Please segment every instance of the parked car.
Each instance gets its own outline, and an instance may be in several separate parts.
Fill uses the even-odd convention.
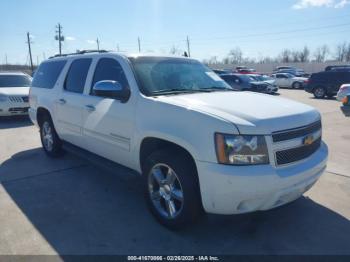
[[[309,74],[306,74],[303,70],[299,69],[292,70],[286,69],[282,70],[279,70],[279,71],[275,73],[287,73],[292,75],[296,77],[309,77]]]
[[[350,65],[338,65],[334,66],[327,66],[325,69],[325,71],[350,71]]]
[[[278,66],[280,67],[276,67],[274,70],[274,72],[279,72],[281,70],[296,70],[296,68],[291,66]]]
[[[275,86],[278,87],[276,84],[276,79],[274,79],[274,78],[267,75],[254,74],[250,74],[247,76],[249,76],[257,81],[265,82],[267,83]]]
[[[343,98],[342,102],[344,106],[350,106],[350,94],[349,94]]]
[[[230,73],[229,72],[228,70],[220,69],[212,69],[213,71],[214,72],[219,75],[226,74]]]
[[[290,88],[299,89],[304,88],[307,83],[308,79],[308,78],[301,77],[297,77],[291,74],[287,73],[277,73],[272,75],[273,76],[271,77],[275,79],[275,84],[279,87]]]
[[[241,69],[236,71],[238,72],[236,73],[243,74],[257,74],[256,70],[254,69]]]
[[[250,91],[255,92],[268,93],[270,94],[275,93],[278,91],[278,87],[275,85],[268,83],[264,81],[259,81],[249,75],[241,74],[224,74],[219,76],[235,90],[238,91]]]
[[[80,52],[79,54],[56,57],[43,62],[37,69],[30,92],[30,118],[40,129],[40,135],[44,151],[51,157],[59,157],[64,148],[72,147],[101,161],[105,160],[125,166],[141,175],[146,200],[151,212],[159,222],[170,228],[180,228],[196,221],[203,212],[219,214],[237,214],[270,209],[296,200],[319,179],[326,167],[328,151],[321,137],[322,131],[320,113],[312,107],[290,100],[248,92],[235,92],[216,74],[198,61],[192,58],[119,54],[111,52],[98,53]]]
[[[29,89],[31,82],[31,77],[26,74],[18,72],[0,72],[0,116],[24,115],[28,114],[29,104]]]
[[[346,70],[344,71],[336,71],[332,70],[328,71],[325,71],[313,74],[311,76],[304,90],[310,93],[313,93],[316,98],[332,97],[337,94],[339,90],[341,85],[348,83],[350,83],[350,72]]]
[[[346,96],[350,95],[350,84],[345,84],[341,86],[337,94],[337,100],[339,101],[343,101],[343,100]]]

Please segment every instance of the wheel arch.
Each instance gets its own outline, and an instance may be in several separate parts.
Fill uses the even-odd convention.
[[[38,124],[40,126],[44,118],[44,116],[48,116],[52,119],[51,113],[50,112],[47,108],[43,107],[39,107],[38,106],[36,115]]]
[[[143,138],[140,144],[139,155],[139,160],[140,170],[143,172],[144,165],[147,158],[151,153],[160,150],[168,149],[184,153],[190,160],[198,175],[198,173],[195,158],[191,152],[185,147],[175,142],[169,141],[171,140],[150,136]]]

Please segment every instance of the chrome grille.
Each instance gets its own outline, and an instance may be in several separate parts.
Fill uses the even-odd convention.
[[[317,151],[321,144],[321,137],[320,137],[310,145],[305,145],[298,147],[281,151],[276,152],[276,159],[277,165],[282,165],[290,163],[299,161],[306,158],[310,156]]]
[[[277,142],[289,140],[307,135],[315,132],[321,129],[322,127],[321,121],[318,121],[306,126],[298,128],[281,131],[275,132],[272,134],[273,142]]]
[[[275,152],[275,160],[277,165],[283,165],[299,161],[306,158],[310,156],[314,153],[320,148],[322,140],[322,125],[320,120],[309,125],[293,129],[290,129],[273,133],[272,136],[273,141],[278,149]],[[306,139],[311,139],[311,144],[307,143]],[[284,144],[287,147],[283,148]],[[292,144],[294,147],[290,148]]]
[[[17,103],[22,103],[23,102],[23,98],[20,96],[9,96],[8,98],[10,102]]]

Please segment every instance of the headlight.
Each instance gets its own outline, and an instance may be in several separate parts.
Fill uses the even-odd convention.
[[[5,95],[0,94],[0,102],[6,102],[8,97]]]
[[[215,138],[216,150],[218,162],[222,164],[243,165],[251,165],[268,164],[269,162],[268,152],[266,142],[264,136],[253,136],[249,135],[245,136],[224,134],[216,133]]]

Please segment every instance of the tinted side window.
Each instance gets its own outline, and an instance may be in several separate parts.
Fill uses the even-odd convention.
[[[103,58],[101,59],[100,59],[96,67],[93,79],[92,86],[93,87],[94,86],[96,82],[106,80],[111,80],[119,82],[124,88],[128,88],[129,86],[126,77],[122,68],[118,61],[114,59],[110,58]]]
[[[346,72],[345,74],[345,78],[344,76],[345,79],[345,82],[348,83],[350,83],[350,72]]]
[[[64,84],[64,89],[70,92],[79,93],[83,93],[84,88],[86,79],[92,60],[93,59],[86,58],[82,59],[78,59],[72,62]]]
[[[33,87],[45,88],[52,89],[57,81],[58,78],[60,74],[66,63],[66,61],[62,60],[58,61],[55,61],[45,62],[40,65],[35,74],[34,77],[32,84]]]

